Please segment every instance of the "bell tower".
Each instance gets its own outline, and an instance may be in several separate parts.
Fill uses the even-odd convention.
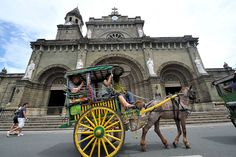
[[[56,40],[63,40],[70,39],[68,40],[74,39],[78,39],[83,38],[82,31],[82,27],[84,24],[82,17],[79,11],[78,7],[74,9],[66,14],[65,19],[65,23],[57,26],[58,28],[56,38]]]

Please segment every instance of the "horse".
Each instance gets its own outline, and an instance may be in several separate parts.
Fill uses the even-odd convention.
[[[146,135],[149,129],[154,125],[154,130],[156,133],[160,138],[162,142],[167,149],[170,147],[166,138],[161,134],[159,123],[160,123],[160,119],[174,119],[177,129],[178,133],[175,138],[173,144],[174,148],[176,148],[179,142],[179,138],[183,132],[183,142],[187,150],[188,149],[192,148],[187,138],[186,125],[186,120],[190,112],[189,109],[188,105],[191,101],[193,102],[195,98],[195,93],[191,89],[191,87],[182,87],[176,99],[173,99],[165,104],[157,108],[150,112],[147,112],[145,116],[149,116],[147,118],[147,123],[143,126],[142,130],[141,141],[140,140],[141,151],[146,151],[146,140],[145,142]],[[162,101],[163,100],[157,99],[154,100],[144,105],[145,108],[148,108]]]

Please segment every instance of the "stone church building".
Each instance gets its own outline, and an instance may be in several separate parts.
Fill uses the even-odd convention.
[[[100,18],[91,17],[88,22],[84,23],[82,16],[77,7],[65,15],[65,23],[57,25],[57,32],[55,40],[39,39],[31,43],[32,52],[26,72],[23,74],[15,73],[17,74],[2,72],[0,75],[0,103],[1,107],[8,108],[16,107],[19,103],[25,102],[29,102],[28,109],[32,115],[47,115],[59,113],[65,102],[64,88],[65,82],[64,74],[67,71],[82,67],[94,66],[102,64],[117,64],[123,67],[125,71],[120,80],[126,88],[138,96],[151,99],[158,95],[164,97],[170,93],[174,93],[179,91],[182,85],[191,86],[196,90],[197,98],[196,102],[192,109],[198,111],[208,110],[214,107],[214,102],[221,101],[215,89],[211,84],[212,80],[228,74],[224,68],[205,69],[200,57],[197,46],[199,41],[197,37],[193,37],[190,35],[185,35],[181,37],[151,37],[144,33],[144,21],[140,16],[130,17],[121,15],[116,8],[113,8],[111,14]],[[84,37],[82,32],[85,23],[88,32]]]

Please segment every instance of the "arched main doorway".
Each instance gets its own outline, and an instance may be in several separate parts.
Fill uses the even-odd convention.
[[[192,80],[193,77],[188,69],[184,66],[179,64],[173,63],[172,64],[168,64],[163,67],[160,74],[161,78],[161,84],[164,90],[164,92],[166,95],[170,94],[174,94],[180,91],[181,87],[181,86],[186,85],[184,86],[189,86],[190,80]]]
[[[46,88],[47,86],[48,95],[45,95],[45,99],[47,99],[46,104],[47,102],[47,114],[50,115],[60,115],[62,111],[62,109],[65,103],[65,91],[64,93],[65,86],[64,86],[66,81],[64,77],[65,73],[68,69],[63,67],[61,67],[55,66],[57,67],[53,67],[49,68],[43,72],[42,73],[39,78],[39,82],[45,85]]]

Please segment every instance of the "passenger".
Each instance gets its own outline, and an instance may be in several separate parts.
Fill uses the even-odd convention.
[[[72,94],[78,93],[84,88],[84,81],[82,81],[82,80],[79,76],[75,76],[74,74],[69,82],[68,87],[71,93],[74,93]],[[86,94],[83,94],[81,92],[78,98],[76,94],[76,96],[74,96],[70,99],[70,103],[73,103],[86,101],[88,100]]]
[[[84,84],[84,83],[79,76],[72,76],[71,81],[69,81],[69,85],[68,86],[72,94],[73,93],[77,93],[83,88]]]
[[[111,90],[112,89],[111,84],[113,75],[110,73],[109,72],[106,76],[105,80],[103,81],[103,85],[105,85],[101,88],[105,88],[107,91],[107,92],[111,92],[108,90]],[[119,101],[123,107],[130,108],[134,107],[134,105],[128,103],[121,93],[114,91],[115,92],[114,94],[118,96]]]
[[[224,86],[224,89],[228,91],[235,91],[236,89],[236,72],[235,70],[234,75],[232,82],[233,81],[231,84]]]
[[[114,83],[114,87],[113,85],[115,92],[117,92],[123,94],[123,95],[128,102],[132,104],[136,101],[135,100],[133,93],[125,89],[125,87],[123,87],[120,83],[120,76],[114,76],[113,79]]]

